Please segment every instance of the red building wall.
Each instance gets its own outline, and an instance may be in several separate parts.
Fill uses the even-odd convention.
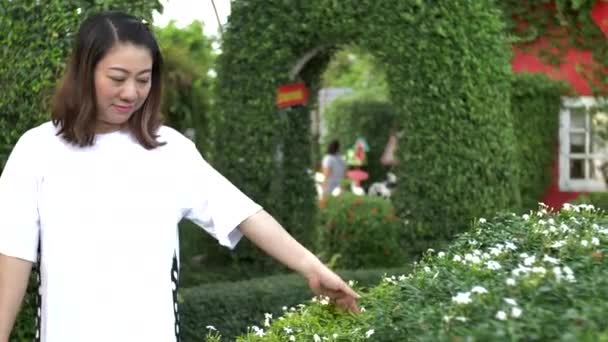
[[[583,96],[592,94],[591,89],[585,80],[576,70],[578,65],[589,65],[592,61],[591,51],[583,51],[572,48],[565,54],[560,65],[556,66],[545,63],[538,57],[537,51],[548,48],[549,42],[543,36],[531,45],[527,45],[525,50],[518,46],[513,46],[513,53],[512,68],[514,72],[544,73],[553,79],[567,81],[578,95]],[[559,190],[558,182],[559,176],[557,147],[553,165],[552,180],[542,200],[545,204],[555,208],[560,208],[563,204],[576,198],[581,193],[571,192],[563,192]],[[598,0],[590,14],[593,20],[608,37],[608,0]],[[553,113],[553,115],[559,115],[559,113]]]

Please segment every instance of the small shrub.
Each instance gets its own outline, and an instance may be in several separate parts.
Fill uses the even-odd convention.
[[[389,201],[378,197],[361,197],[349,193],[345,193],[339,196],[330,198],[325,209],[321,211],[317,240],[317,251],[326,259],[338,257],[337,264],[341,268],[349,269],[402,266],[406,264],[407,256],[401,242],[401,223],[394,213],[393,207]]]
[[[348,315],[338,311],[324,300],[308,303],[295,312],[289,312],[262,329],[253,327],[248,334],[240,337],[237,341],[362,341],[368,339],[380,341],[605,341],[608,336],[608,243],[608,215],[587,205],[575,206],[567,205],[560,213],[549,213],[546,208],[520,216],[513,214],[503,214],[490,221],[479,219],[470,232],[460,235],[445,252],[429,251],[409,275],[385,277],[383,282],[362,297],[361,304],[366,310],[359,315]]]
[[[211,284],[185,289],[181,293],[182,302],[180,307],[181,315],[181,329],[184,342],[203,341],[209,332],[213,335],[217,330],[226,338],[233,340],[237,336],[246,332],[249,325],[256,324],[265,318],[264,313],[276,315],[284,313],[283,307],[288,307],[307,301],[312,297],[312,293],[303,279],[297,275],[292,274],[261,278],[247,281]],[[385,269],[337,272],[345,279],[357,281],[363,286],[370,286],[378,284],[381,280],[384,274],[400,274],[405,268],[398,269]],[[207,326],[212,326],[214,330]]]

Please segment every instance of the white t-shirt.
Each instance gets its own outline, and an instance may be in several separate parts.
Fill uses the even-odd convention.
[[[210,166],[203,158],[190,140],[171,128],[160,127],[158,140],[168,144],[152,150],[146,150],[128,133],[123,131],[97,135],[94,146],[82,148],[67,143],[56,135],[56,128],[49,122],[25,132],[14,148],[0,178],[0,253],[34,262],[40,257],[41,295],[38,333],[42,342],[123,342],[146,341],[170,342],[179,340],[179,317],[176,300],[179,248],[177,224],[184,217],[201,226],[224,246],[234,248],[242,236],[237,227],[243,220],[262,209]]]
[[[344,160],[341,155],[331,155],[327,154],[329,155],[325,155],[322,161],[322,167],[328,169],[330,173],[329,178],[327,184],[328,189],[326,190],[328,194],[331,194],[334,189],[340,186],[345,173],[346,168],[346,164]]]

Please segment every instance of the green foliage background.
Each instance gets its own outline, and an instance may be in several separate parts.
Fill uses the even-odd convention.
[[[163,28],[155,27],[155,34],[159,42],[165,61],[165,82],[163,108],[166,124],[184,133],[188,129],[194,129],[197,146],[208,158],[213,142],[211,138],[212,126],[212,95],[214,79],[208,75],[212,69],[216,56],[212,48],[213,40],[203,34],[203,22],[195,21],[183,29],[177,28],[173,21]]]
[[[551,181],[553,162],[557,157],[558,144],[559,114],[561,103],[561,96],[568,91],[567,84],[550,80],[547,76],[536,74],[529,74],[523,73],[514,75],[512,83],[512,92],[511,111],[514,118],[519,160],[519,168],[520,190],[522,202],[522,210],[527,211],[535,209],[545,193]]]
[[[333,50],[329,47],[351,44],[373,53],[379,64],[392,66],[386,77],[390,90],[390,99],[397,109],[398,119],[407,133],[400,143],[398,177],[402,180],[395,203],[398,215],[406,220],[413,238],[449,235],[462,229],[472,217],[489,214],[497,210],[519,206],[514,133],[510,111],[510,52],[501,15],[494,1],[461,1],[433,3],[422,1],[376,1],[331,2],[316,0],[297,2],[271,1],[233,1],[231,16],[223,37],[223,53],[218,59],[218,108],[221,118],[216,138],[223,143],[216,149],[214,161],[219,170],[275,215],[304,245],[310,245],[315,212],[314,197],[305,169],[310,166],[310,150],[302,136],[308,136],[309,117],[306,110],[298,110],[288,118],[293,124],[305,128],[296,135],[284,129],[274,104],[276,87],[289,81],[289,70],[303,54],[317,47],[328,47],[305,68],[302,79],[308,82],[312,93],[316,93],[319,78],[307,77],[309,69],[323,71]],[[285,154],[293,167],[291,186],[281,191],[273,191],[273,183],[284,182],[276,172],[275,152],[277,144],[290,144],[291,139],[301,139],[301,148],[290,150]]]

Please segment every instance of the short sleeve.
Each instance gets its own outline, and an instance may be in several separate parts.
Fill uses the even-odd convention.
[[[231,249],[235,248],[237,244],[243,236],[237,226],[247,218],[260,211],[262,207],[253,201],[210,165],[201,155],[194,144],[188,141],[186,166],[183,186],[186,199],[186,203],[183,216],[200,226],[218,241],[222,245]]]
[[[0,177],[0,253],[5,255],[22,259],[32,262],[37,262],[40,225],[38,210],[38,190],[39,184],[37,154],[31,137],[26,133],[16,144],[9,157]]]

